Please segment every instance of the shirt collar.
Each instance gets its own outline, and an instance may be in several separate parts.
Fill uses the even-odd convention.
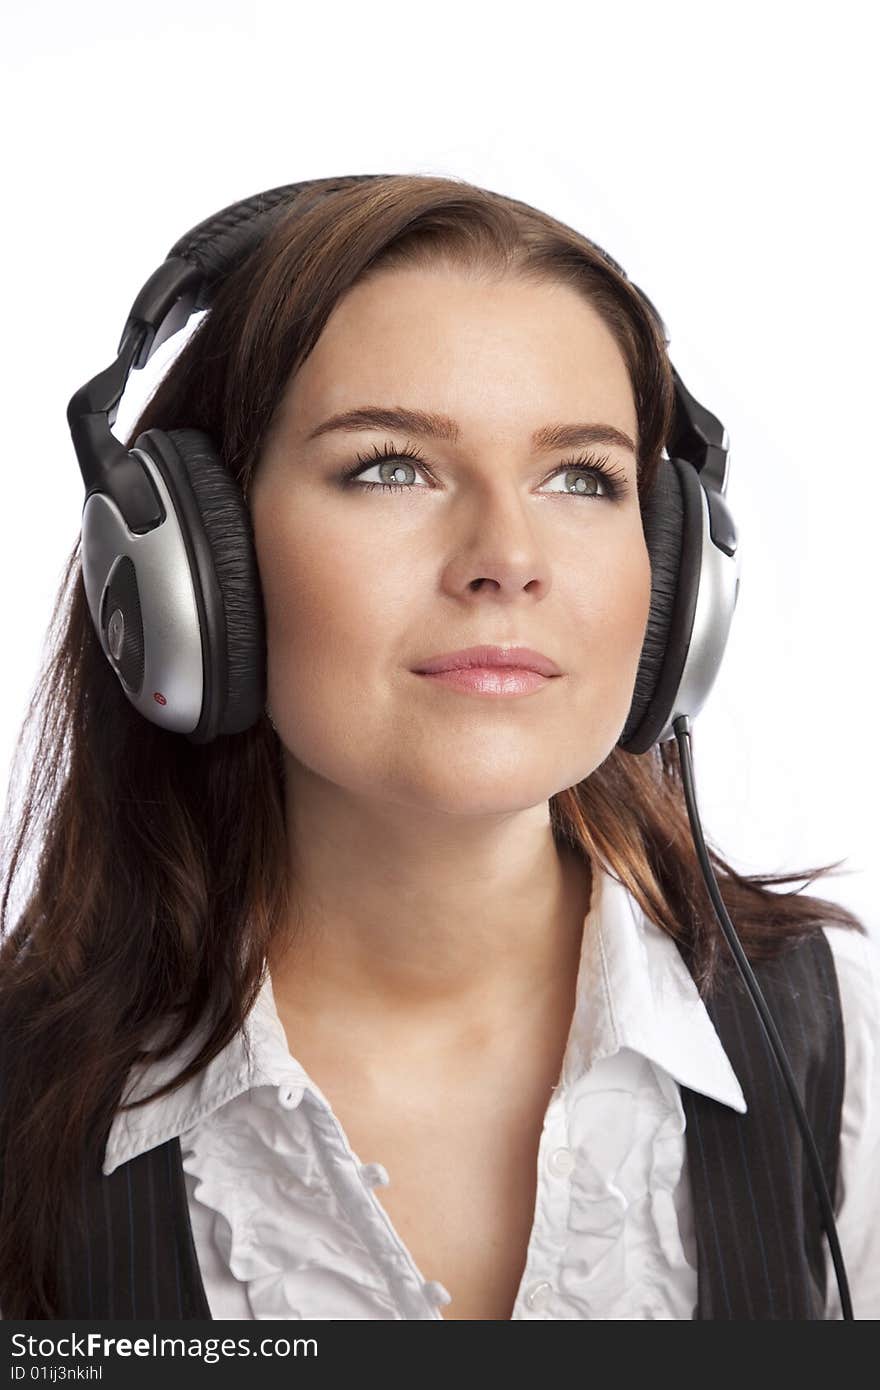
[[[562,1084],[571,1088],[594,1063],[627,1047],[656,1063],[681,1084],[746,1114],[747,1107],[741,1086],[702,999],[673,939],[645,916],[634,897],[602,862],[593,861],[592,901],[584,924],[574,1012],[562,1068]],[[275,1005],[269,970],[244,1027],[204,1069],[175,1091],[132,1111],[117,1111],[110,1128],[102,1170],[107,1176],[123,1163],[179,1134],[241,1093],[259,1085],[303,1087],[330,1103],[292,1054]],[[200,1027],[184,1046],[161,1062],[133,1066],[123,1101],[142,1098],[176,1075],[201,1046],[206,1032]],[[251,1060],[245,1051],[244,1031],[250,1040]]]

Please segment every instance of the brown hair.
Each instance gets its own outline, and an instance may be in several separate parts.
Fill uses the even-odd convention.
[[[84,1163],[96,1173],[131,1065],[145,1057],[158,1020],[175,1020],[155,1058],[178,1048],[207,1015],[210,1024],[203,1047],[161,1095],[204,1068],[242,1027],[263,981],[270,942],[289,916],[281,750],[267,713],[247,731],[198,747],[147,722],[128,703],[98,641],[87,610],[77,537],[66,566],[48,648],[16,747],[13,776],[29,729],[40,716],[23,807],[4,832],[4,888],[0,921],[0,1043],[5,1053],[0,1118],[0,1307],[8,1318],[52,1318],[58,1306],[56,1240],[62,1220],[71,1221]],[[282,392],[313,347],[341,295],[372,271],[445,262],[478,275],[509,275],[576,287],[607,323],[627,363],[637,409],[639,505],[650,492],[672,419],[673,383],[663,338],[633,286],[581,234],[530,206],[452,178],[400,175],[337,189],[299,214],[284,214],[250,257],[217,290],[215,301],[141,413],[127,445],[144,429],[190,427],[207,431],[245,493]],[[606,861],[652,921],[676,939],[705,998],[726,952],[692,843],[674,740],[635,756],[615,749],[588,778],[550,798],[554,836]],[[852,913],[822,898],[771,891],[771,885],[814,879],[840,866],[769,876],[741,876],[709,847],[723,898],[750,961],[767,960],[827,922],[866,930]],[[9,926],[10,887],[39,823],[41,830],[34,883],[14,926]]]

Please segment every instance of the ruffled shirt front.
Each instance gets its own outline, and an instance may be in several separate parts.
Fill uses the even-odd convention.
[[[696,1316],[697,1265],[680,1084],[745,1113],[744,1093],[674,940],[648,920],[626,888],[600,865],[594,865],[592,901],[584,923],[576,998],[559,1082],[548,1103],[539,1145],[536,1202],[525,1264],[512,1312],[512,1319],[676,1319]],[[355,1154],[327,1096],[291,1053],[267,974],[247,1023],[253,1062],[248,1064],[240,1033],[200,1074],[170,1095],[132,1112],[116,1111],[102,1172],[179,1135],[195,1248],[213,1319],[439,1319],[454,1296],[429,1268],[419,1269],[376,1193],[395,1178],[388,1154]],[[825,928],[835,960],[844,1018],[847,1059],[835,1216],[856,1317],[880,1317],[880,1070],[880,952],[873,941],[843,928]],[[136,1073],[126,1100],[145,1095],[181,1070],[184,1052]],[[834,1271],[826,1241],[828,1318],[841,1317]]]

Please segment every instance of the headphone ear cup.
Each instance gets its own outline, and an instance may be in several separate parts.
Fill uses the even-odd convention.
[[[238,733],[252,726],[260,717],[266,702],[265,620],[251,520],[241,489],[222,463],[210,437],[201,430],[148,431],[174,478],[178,498],[191,497],[196,511],[186,528],[201,634],[204,678],[202,710],[197,728],[187,735],[193,743],[207,743],[217,736]]]
[[[91,612],[106,654],[128,700],[147,720],[199,744],[250,728],[262,715],[266,699],[265,617],[250,515],[240,488],[222,463],[210,437],[204,431],[151,429],[139,435],[130,451],[160,503],[161,523],[142,533],[132,533],[106,495],[95,493],[85,503],[83,527],[83,567]]]
[[[704,704],[720,670],[734,612],[739,571],[739,545],[736,525],[722,494],[704,484],[692,463],[676,457],[661,462],[651,495],[643,509],[644,532],[652,570],[652,590],[649,616],[630,712],[617,746],[630,753],[643,753],[655,743],[676,737],[672,722],[679,717],[696,718]]]
[[[640,753],[651,747],[666,724],[671,710],[659,710],[655,700],[670,650],[670,638],[682,566],[685,508],[679,471],[671,460],[661,459],[651,492],[642,507],[643,529],[651,566],[651,599],[645,637],[635,680],[630,712],[616,746],[627,752]]]

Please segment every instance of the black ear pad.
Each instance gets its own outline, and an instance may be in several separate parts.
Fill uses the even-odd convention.
[[[651,492],[644,501],[642,511],[643,529],[651,566],[651,598],[645,637],[635,681],[631,708],[617,745],[625,751],[644,752],[662,731],[672,710],[668,706],[661,710],[656,699],[664,671],[664,662],[669,652],[669,642],[682,566],[685,506],[679,469],[669,460],[661,459]],[[678,683],[676,679],[673,696],[677,693]],[[668,684],[668,671],[663,684]]]
[[[158,452],[165,466],[165,476],[171,486],[186,543],[201,627],[204,680],[203,713],[195,730],[186,736],[193,743],[206,743],[219,734],[233,734],[249,728],[261,717],[266,701],[266,651],[265,618],[251,519],[240,487],[221,462],[209,436],[201,430],[147,430],[151,453]],[[140,447],[145,436],[140,436],[135,445]]]

